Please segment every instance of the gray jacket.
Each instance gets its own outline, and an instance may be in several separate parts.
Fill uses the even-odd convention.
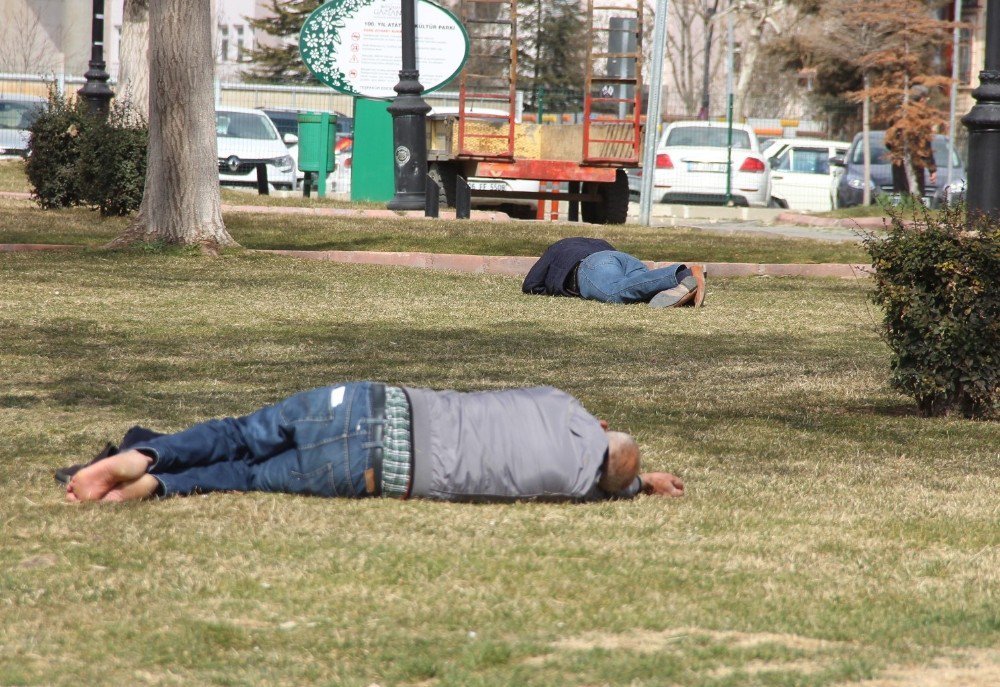
[[[611,496],[598,487],[608,446],[607,438],[598,421],[572,396],[551,386],[526,389],[465,393],[417,388],[404,388],[411,404],[414,458],[411,495],[453,501],[497,501],[522,499],[567,500],[593,500]]]

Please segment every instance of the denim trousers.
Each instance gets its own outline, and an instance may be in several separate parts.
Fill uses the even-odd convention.
[[[581,297],[609,303],[626,303],[647,302],[660,291],[678,286],[677,273],[685,265],[676,263],[662,268],[650,269],[642,262],[629,254],[618,251],[600,251],[589,256],[580,263],[577,274],[578,286]]]
[[[370,450],[376,444],[374,426],[385,421],[372,412],[371,394],[372,382],[355,382],[302,392],[243,417],[217,419],[197,424],[181,432],[163,435],[122,447],[144,450],[155,457],[149,470],[160,482],[160,495],[179,495],[216,491],[266,491],[330,497],[366,497],[365,471],[371,467]]]

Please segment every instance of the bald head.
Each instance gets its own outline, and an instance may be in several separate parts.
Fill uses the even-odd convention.
[[[608,492],[618,492],[623,490],[631,484],[640,471],[640,449],[632,436],[624,432],[608,431],[607,435],[609,444],[607,462],[603,475],[598,484],[601,489]]]

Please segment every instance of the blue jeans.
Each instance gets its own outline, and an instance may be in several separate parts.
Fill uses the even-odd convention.
[[[356,382],[302,392],[243,417],[218,419],[198,424],[178,433],[160,436],[125,447],[144,450],[155,457],[149,470],[161,483],[160,495],[177,495],[214,491],[263,491],[334,497],[362,497],[367,495],[364,474],[370,467],[370,449],[375,446],[373,427],[385,420],[375,418],[371,406],[371,382]]]
[[[684,264],[672,264],[668,266],[651,270],[642,262],[629,254],[617,251],[600,251],[589,256],[580,263],[577,274],[578,286],[581,297],[609,303],[626,303],[647,302],[654,296],[661,291],[677,286],[677,272],[684,268]]]

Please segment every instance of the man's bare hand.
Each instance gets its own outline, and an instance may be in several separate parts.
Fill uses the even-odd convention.
[[[669,473],[655,472],[657,473],[642,473],[640,476],[642,483],[642,491],[646,494],[664,496],[679,497],[684,495],[684,485],[681,479]]]

